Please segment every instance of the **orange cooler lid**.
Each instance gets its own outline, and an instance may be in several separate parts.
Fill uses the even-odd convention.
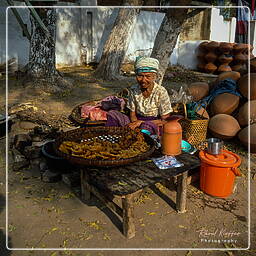
[[[205,162],[209,164],[214,165],[220,167],[236,167],[240,165],[241,164],[241,160],[239,156],[232,152],[226,150],[222,150],[223,153],[218,155],[213,155],[206,152],[208,151],[200,151],[199,154],[200,159]]]

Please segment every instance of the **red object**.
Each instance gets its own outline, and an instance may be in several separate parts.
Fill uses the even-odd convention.
[[[107,120],[107,112],[103,110],[98,107],[94,106],[84,105],[81,108],[81,117],[84,118],[88,118],[93,121],[106,120]]]
[[[168,121],[163,127],[162,144],[162,153],[165,155],[177,155],[181,154],[182,131],[182,128],[178,121],[178,120],[182,118],[179,116],[172,116]]]
[[[207,194],[218,197],[225,198],[229,196],[232,193],[234,181],[236,176],[240,176],[241,174],[237,167],[241,164],[241,160],[239,156],[227,150],[223,150],[223,153],[219,155],[212,155],[204,151],[200,151],[199,156],[201,160],[200,177],[200,186],[201,190]]]

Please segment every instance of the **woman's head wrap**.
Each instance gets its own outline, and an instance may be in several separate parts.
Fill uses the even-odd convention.
[[[138,75],[138,73],[147,72],[152,72],[157,73],[157,72],[159,68],[159,61],[157,59],[149,57],[136,57],[135,66],[135,71]]]

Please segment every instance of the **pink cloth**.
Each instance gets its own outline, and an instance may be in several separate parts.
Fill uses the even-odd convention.
[[[81,108],[81,117],[84,118],[88,118],[92,121],[107,120],[107,112],[99,108],[101,107],[97,106],[83,105]]]

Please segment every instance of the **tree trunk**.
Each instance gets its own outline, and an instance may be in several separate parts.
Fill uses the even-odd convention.
[[[60,73],[56,70],[55,63],[55,52],[56,30],[56,9],[53,8],[49,9],[45,9],[41,8],[36,10],[42,21],[48,30],[50,35],[53,39],[52,42],[48,39],[42,28],[39,25],[32,15],[30,15],[31,27],[31,38],[30,43],[29,62],[26,68],[26,72],[27,76],[24,81],[37,81],[36,84],[51,90],[54,91],[59,91],[63,88],[70,87],[70,83],[61,77]]]
[[[115,21],[114,26],[110,34],[108,39],[105,44],[100,62],[95,72],[96,76],[105,80],[116,80],[120,78],[120,69],[126,53],[129,44],[129,40],[132,33],[136,18],[140,10],[135,8],[120,8],[119,13]],[[131,5],[137,6],[141,5],[141,0],[127,0],[124,5]]]
[[[156,36],[153,49],[150,57],[156,58],[160,61],[158,83],[161,84],[166,70],[168,67],[170,61],[170,57],[176,44],[179,35],[182,29],[182,26],[187,17],[188,8],[169,8],[167,11],[159,30]],[[186,0],[180,1],[172,1],[172,6],[185,6],[190,4],[192,0]]]

